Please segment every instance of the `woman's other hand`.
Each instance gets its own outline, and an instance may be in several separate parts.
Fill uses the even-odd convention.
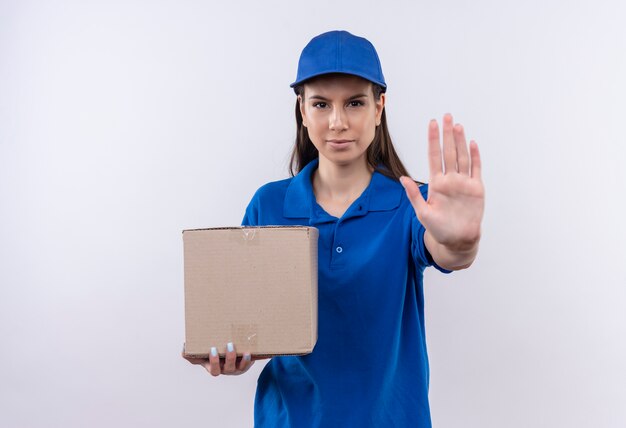
[[[194,358],[185,356],[184,349],[183,346],[182,357],[191,363],[203,366],[212,376],[227,375],[240,375],[246,372],[254,363],[254,361],[261,358],[252,358],[250,353],[244,353],[242,357],[237,357],[235,348],[233,344],[229,343],[227,346],[227,350],[225,358],[220,358],[216,347],[212,347],[209,358]]]

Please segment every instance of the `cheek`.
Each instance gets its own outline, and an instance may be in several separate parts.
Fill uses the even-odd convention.
[[[322,140],[324,135],[323,131],[318,123],[308,123],[306,128],[309,139],[310,139],[315,147],[319,150],[320,141]]]
[[[307,124],[307,131],[310,137],[320,134],[320,128],[319,124],[314,122],[315,121],[309,121]]]
[[[368,117],[361,125],[361,134],[362,136],[367,138],[367,142],[370,143],[373,138],[374,138],[376,130],[376,118],[374,117]]]

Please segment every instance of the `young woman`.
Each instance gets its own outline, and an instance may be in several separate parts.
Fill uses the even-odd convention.
[[[263,185],[252,198],[243,220],[243,225],[309,225],[319,228],[319,309],[318,341],[312,354],[271,358],[259,377],[255,402],[255,427],[431,427],[428,399],[429,374],[424,325],[423,270],[430,265],[445,273],[469,267],[477,255],[484,205],[484,189],[480,175],[480,157],[475,141],[467,145],[462,125],[454,125],[450,114],[443,117],[443,146],[441,150],[438,122],[433,119],[428,126],[430,183],[422,186],[410,179],[392,144],[385,117],[386,85],[377,53],[369,41],[344,31],[332,31],[313,38],[301,53],[296,81],[292,85],[297,96],[296,109],[297,137],[291,161],[292,178]],[[254,362],[248,353],[237,359],[233,344],[228,344],[226,358],[220,362],[215,347],[209,360],[194,359],[190,362],[203,365],[212,375],[245,373]]]

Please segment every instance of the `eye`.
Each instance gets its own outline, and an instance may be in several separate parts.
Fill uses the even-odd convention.
[[[324,102],[315,102],[314,104],[313,102],[313,107],[318,108],[325,108],[327,104]]]
[[[358,107],[364,105],[364,103],[362,101],[358,100],[353,100],[349,102],[349,105],[352,107]]]

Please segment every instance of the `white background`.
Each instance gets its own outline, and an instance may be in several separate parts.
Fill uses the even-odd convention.
[[[431,364],[431,403],[434,427],[626,427],[626,260],[625,193],[626,6],[620,1],[497,1],[379,2],[319,0],[315,2],[69,1],[0,1],[0,427],[107,427],[252,426],[253,394],[262,362],[244,376],[215,378],[179,357],[184,338],[182,229],[239,224],[252,193],[265,182],[286,177],[288,156],[295,135],[293,82],[300,49],[317,33],[342,28],[370,39],[378,50],[389,87],[387,112],[395,145],[414,178],[428,181],[426,135],[428,120],[450,111],[480,145],[488,201],[480,256],[470,270],[444,276],[431,269],[426,276],[427,331]]]

